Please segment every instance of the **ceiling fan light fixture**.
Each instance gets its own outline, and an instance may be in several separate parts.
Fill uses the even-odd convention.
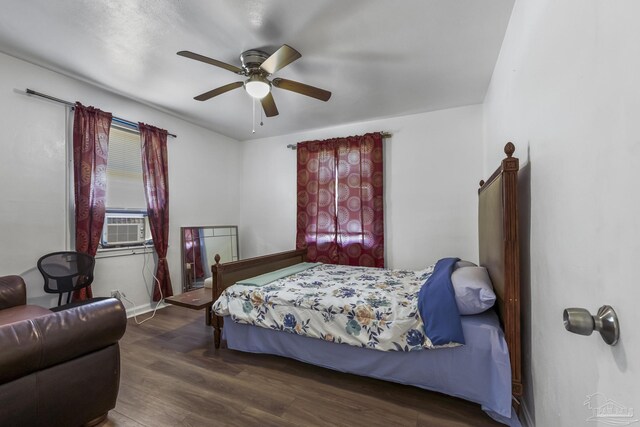
[[[244,87],[247,93],[254,98],[259,99],[263,98],[270,93],[271,85],[265,78],[259,75],[252,75],[245,83]]]
[[[279,114],[271,93],[271,86],[327,102],[331,96],[331,92],[295,81],[280,78],[268,79],[275,73],[300,58],[301,54],[290,46],[284,44],[270,55],[263,51],[255,49],[244,51],[240,56],[242,68],[186,50],[177,52],[179,56],[195,60],[224,69],[246,78],[246,81],[238,81],[224,85],[194,97],[198,101],[206,101],[235,89],[244,87],[246,91],[254,100],[258,99],[267,117],[273,117]]]

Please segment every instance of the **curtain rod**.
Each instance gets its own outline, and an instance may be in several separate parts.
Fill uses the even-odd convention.
[[[388,132],[380,132],[382,138],[388,138],[392,137],[392,133]],[[294,150],[298,149],[297,148],[297,144],[290,144],[286,146],[288,147],[287,148]]]
[[[42,93],[26,88],[26,94],[36,96],[51,100],[59,103],[64,104],[70,107],[75,107],[75,103],[70,102]],[[114,116],[112,116],[112,120],[118,123],[138,129],[138,124],[135,122]],[[168,136],[172,137],[177,138],[176,134],[168,133]]]

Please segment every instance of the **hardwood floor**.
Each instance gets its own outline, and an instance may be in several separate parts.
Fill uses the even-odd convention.
[[[274,356],[243,353],[226,349],[214,350],[212,328],[206,326],[201,312],[177,307],[168,307],[157,312],[155,318],[139,326],[130,318],[125,336],[120,340],[122,364],[120,389],[117,405],[100,427],[225,426],[442,426],[452,427],[500,425],[489,418],[476,404],[412,387],[337,372]]]

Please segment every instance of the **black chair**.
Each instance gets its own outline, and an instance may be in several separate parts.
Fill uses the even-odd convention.
[[[37,267],[44,277],[44,290],[48,293],[55,293],[59,294],[58,303],[60,307],[62,300],[62,295],[68,292],[66,304],[69,304],[73,292],[80,289],[87,287],[92,284],[95,261],[94,257],[84,253],[69,251],[62,251],[48,254],[40,258],[37,263]]]

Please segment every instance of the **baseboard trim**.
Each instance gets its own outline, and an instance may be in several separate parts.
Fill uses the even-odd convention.
[[[523,400],[521,407],[521,412],[522,416],[521,423],[524,427],[535,427],[535,424],[533,423],[530,411],[529,411],[525,401]]]

